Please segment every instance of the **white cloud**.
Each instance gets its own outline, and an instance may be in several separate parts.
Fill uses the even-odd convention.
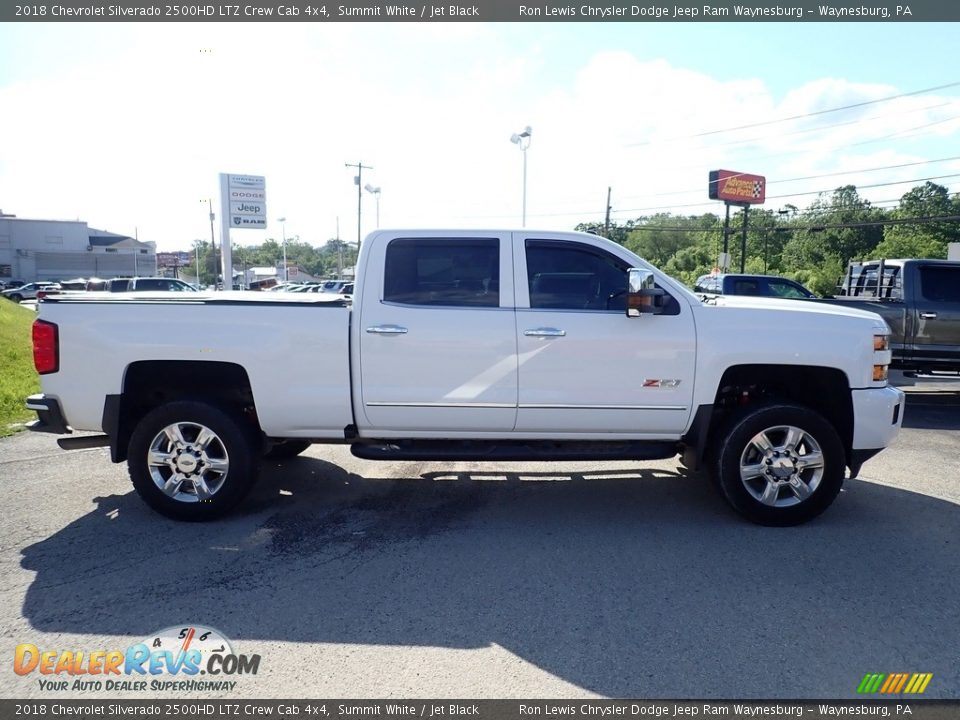
[[[702,133],[891,96],[903,88],[824,77],[776,92],[757,79],[727,78],[682,66],[681,59],[642,60],[626,50],[598,50],[566,78],[552,73],[552,59],[537,41],[511,46],[496,25],[454,23],[447,25],[157,25],[93,26],[64,47],[63,68],[0,88],[0,106],[17,110],[0,116],[0,136],[7,138],[0,160],[0,192],[4,210],[24,216],[85,219],[97,227],[137,234],[165,249],[186,248],[192,239],[210,236],[205,199],[216,194],[218,171],[266,174],[271,218],[287,216],[286,232],[318,244],[333,236],[339,216],[341,237],[355,238],[357,195],[348,161],[375,166],[363,180],[382,187],[381,224],[397,226],[487,226],[520,225],[521,155],[508,138],[527,124],[534,128],[529,156],[528,226],[561,227],[602,217],[607,187],[612,185],[616,218],[622,220],[662,207],[685,213],[723,210],[706,199],[707,171],[721,167],[764,174],[771,180],[898,164],[952,154],[921,141],[958,132],[960,103],[925,95],[795,121],[714,134]],[[948,173],[946,163],[784,185],[790,193]],[[246,245],[281,233],[276,223],[266,232],[235,232],[234,241]],[[374,228],[375,201],[364,193],[364,232]],[[898,198],[910,185],[864,194]],[[85,54],[84,42],[97,42],[97,53]],[[115,43],[115,53],[104,52],[103,43]],[[798,196],[795,204],[804,205],[813,197]]]

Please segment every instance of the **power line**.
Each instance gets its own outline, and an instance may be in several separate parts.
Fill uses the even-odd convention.
[[[656,206],[640,208],[627,208],[612,211],[616,214],[629,213],[638,213],[654,211],[667,211],[679,208],[714,207],[718,201],[712,200],[702,202],[677,204],[666,206]],[[878,187],[882,187],[912,183],[920,183],[933,180],[960,177],[960,173],[923,178],[855,186],[858,190]],[[554,213],[539,213],[532,216],[535,217],[591,216],[597,214],[595,210],[589,210],[580,212],[571,211]],[[831,192],[837,188],[803,192],[797,192],[780,195],[766,196],[766,199],[778,199],[820,194]],[[475,217],[492,217],[490,216],[471,216]]]
[[[765,126],[827,114],[876,104],[902,98],[950,88],[960,86],[960,80],[947,84],[873,100],[786,117],[715,130],[705,131],[688,135],[665,139],[657,142],[679,140],[702,137],[751,128]],[[650,141],[629,144],[629,146],[637,146],[654,144]]]
[[[960,215],[948,215],[946,216],[924,216],[916,218],[900,218],[880,219],[872,221],[829,223],[818,223],[806,225],[784,225],[754,226],[750,227],[750,232],[773,231],[810,231],[815,232],[827,229],[835,229],[894,225],[927,224],[943,222],[960,222]],[[718,222],[712,227],[696,227],[645,225],[636,225],[628,229],[632,231],[651,231],[701,232],[717,230],[721,224],[718,216]]]
[[[960,155],[951,157],[907,163],[846,171],[842,171],[795,178],[772,180],[767,181],[767,185],[805,180],[809,180],[830,177],[860,173],[873,172],[921,165],[960,160]],[[703,191],[702,187],[692,190],[680,190],[622,197],[620,201],[642,197],[662,197],[674,195],[699,194]]]
[[[706,149],[714,149],[738,145],[756,143],[764,140],[777,139],[788,136],[819,132],[825,130],[854,125],[858,125],[876,120],[886,119],[899,116],[912,114],[956,104],[955,100],[893,113],[886,113],[865,118],[827,125],[822,125],[810,128],[806,128],[773,134],[709,145]],[[628,143],[627,147],[632,147]]]
[[[874,172],[884,170],[896,169],[913,166],[960,160],[960,156],[951,157],[932,160],[919,161],[879,167],[829,173],[803,177],[768,181],[766,185],[806,180],[860,173]]]

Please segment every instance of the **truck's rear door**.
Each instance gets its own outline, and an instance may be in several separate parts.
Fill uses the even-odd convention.
[[[355,393],[355,408],[377,432],[403,431],[407,432],[444,430],[452,432],[511,431],[515,423],[518,394],[512,260],[509,233],[460,233],[454,238],[426,232],[411,237],[378,237],[366,258],[367,280],[362,286],[355,338],[359,340],[359,400]]]

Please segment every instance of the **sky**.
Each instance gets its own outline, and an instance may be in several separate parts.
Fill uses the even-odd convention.
[[[364,163],[362,183],[382,188],[379,196],[362,192],[361,234],[379,227],[517,228],[522,222],[523,154],[510,135],[532,127],[527,157],[527,228],[571,229],[579,222],[603,221],[608,186],[616,223],[659,212],[723,214],[723,204],[707,198],[708,171],[726,168],[767,177],[767,209],[809,205],[820,192],[853,183],[867,199],[885,208],[927,177],[960,192],[960,72],[952,61],[960,32],[957,24],[795,23],[465,23],[86,23],[0,24],[0,211],[28,218],[84,220],[94,227],[155,242],[159,251],[190,250],[194,239],[210,239],[207,198],[219,215],[218,173],[265,175],[268,228],[230,232],[233,245],[248,246],[285,234],[318,246],[335,237],[357,241],[357,172],[344,164]]]

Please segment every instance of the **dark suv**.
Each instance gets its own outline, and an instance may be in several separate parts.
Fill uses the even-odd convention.
[[[719,274],[704,275],[698,278],[694,286],[694,292],[713,295],[737,295],[775,297],[791,299],[814,299],[816,295],[799,283],[793,280],[777,276],[740,274]]]

